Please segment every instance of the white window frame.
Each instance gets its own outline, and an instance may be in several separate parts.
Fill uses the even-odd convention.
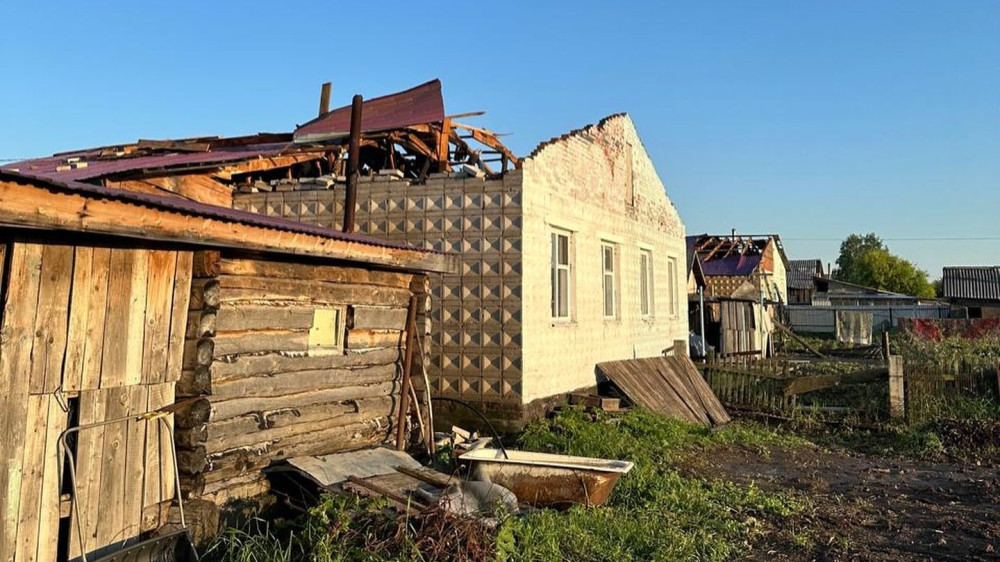
[[[601,244],[602,298],[602,309],[603,317],[607,320],[611,320],[619,318],[619,308],[618,297],[619,293],[618,266],[618,245],[602,239]],[[610,296],[611,315],[608,314],[609,296]],[[610,250],[610,262],[607,254]]]
[[[678,269],[678,258],[672,255],[667,255],[667,275],[669,306],[669,314],[671,318],[676,318],[679,314],[680,309],[679,304]]]
[[[574,265],[573,255],[574,251],[573,244],[573,232],[560,229],[553,229],[550,233],[551,300],[551,317],[554,322],[569,322],[574,312],[573,302],[574,296],[574,285],[573,281]],[[559,245],[561,238],[566,240],[565,256],[561,256]],[[561,303],[559,299],[564,295],[566,303]],[[562,291],[560,283],[565,283],[565,291]],[[565,258],[565,264],[561,261]],[[565,276],[561,275],[565,271]]]
[[[640,248],[639,255],[639,307],[640,317],[645,318],[650,318],[654,317],[655,307],[655,298],[653,250],[645,248]]]

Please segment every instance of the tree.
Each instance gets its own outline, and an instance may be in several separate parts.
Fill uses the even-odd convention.
[[[863,235],[851,234],[841,243],[839,256],[836,262],[838,267],[833,275],[834,279],[857,284],[862,284],[855,280],[859,278],[859,273],[856,269],[857,260],[866,253],[873,250],[889,251],[882,241],[874,232]]]
[[[835,279],[882,290],[925,298],[934,298],[936,289],[928,280],[928,275],[909,261],[891,253],[880,238],[873,233],[863,235],[852,234],[842,242],[840,255],[837,260],[838,268],[834,275]]]

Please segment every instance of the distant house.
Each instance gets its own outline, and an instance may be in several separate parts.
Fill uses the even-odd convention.
[[[965,315],[969,318],[993,318],[1000,317],[1000,266],[957,266],[943,268],[942,282],[943,296],[951,304],[953,309],[964,309]]]
[[[814,277],[813,282],[814,288],[811,303],[815,306],[911,306],[919,304],[920,300],[918,297],[873,288],[828,278]]]
[[[932,299],[926,300],[913,296],[873,288],[819,276],[814,276],[812,294],[809,302],[790,304],[787,308],[789,325],[794,331],[803,333],[834,334],[839,341],[850,341],[856,343],[870,343],[873,331],[880,331],[896,326],[898,320],[905,318],[943,318],[949,315],[948,307]]]
[[[707,294],[711,296],[730,297],[763,298],[768,301],[784,304],[788,302],[786,275],[789,263],[778,234],[754,235],[738,235],[734,230],[731,235],[713,235],[705,234],[688,237],[688,245],[698,257],[705,276]]]
[[[814,281],[814,277],[824,277],[823,267],[820,259],[809,259],[807,260],[790,260],[787,275],[787,291],[789,304],[811,304],[813,296],[817,290]]]
[[[689,324],[693,333],[703,335],[708,346],[722,356],[767,356],[771,350],[771,334],[773,330],[774,306],[788,302],[785,276],[787,260],[777,235],[753,236],[714,236],[705,234],[687,237],[687,275],[690,317]]]

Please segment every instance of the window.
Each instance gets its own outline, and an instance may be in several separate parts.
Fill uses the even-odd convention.
[[[669,298],[669,313],[671,317],[676,317],[679,312],[679,299],[677,277],[677,258],[668,256],[667,261],[667,267]]]
[[[566,232],[552,232],[551,237],[551,262],[552,284],[552,317],[558,319],[569,319],[571,312],[570,300],[572,291],[571,284],[570,234]]]
[[[645,317],[652,316],[654,307],[653,304],[653,274],[652,251],[644,249],[640,251],[640,292],[640,314]]]
[[[343,307],[336,308],[318,308],[314,310],[312,324],[308,337],[308,354],[317,356],[338,354],[343,352],[343,335],[345,330],[344,321],[345,316]]]
[[[616,247],[613,243],[602,242],[601,247],[602,252],[603,290],[604,318],[613,318],[617,317],[617,296]]]

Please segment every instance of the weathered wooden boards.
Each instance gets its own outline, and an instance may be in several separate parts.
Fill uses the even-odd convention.
[[[390,439],[399,391],[401,348],[413,275],[370,270],[366,268],[263,260],[226,252],[196,252],[191,307],[188,315],[185,366],[177,391],[194,400],[178,415],[180,458],[186,492],[219,502],[255,494],[267,489],[262,469],[278,459],[358,449]]]
[[[38,180],[23,178],[18,181],[0,180],[0,225],[74,231],[85,233],[118,236],[134,236],[138,231],[151,240],[219,245],[257,251],[266,251],[331,259],[347,260],[415,270],[451,273],[457,270],[457,259],[454,255],[397,247],[389,247],[286,227],[276,228],[266,220],[245,218],[242,222],[235,222],[228,217],[203,208],[201,215],[174,209],[148,200],[132,200],[124,211],[122,201],[93,195],[78,186],[68,188]],[[123,191],[119,199],[127,197],[127,192]]]
[[[597,369],[616,386],[633,402],[652,411],[686,421],[708,425],[727,424],[731,419],[688,357],[672,356],[607,362],[598,364]]]
[[[174,382],[179,376],[189,288],[190,252],[16,241],[0,248],[11,254],[0,344],[0,477],[0,560],[54,560],[59,546],[60,493],[59,484],[65,461],[58,446],[59,435],[73,423],[80,425],[146,412],[172,403]],[[158,471],[173,467],[166,459],[170,441],[156,431],[149,433],[146,421],[130,421],[80,433],[73,452],[79,461],[77,496],[84,534],[90,550],[131,537],[160,524],[160,508],[173,497],[173,483],[164,488]],[[146,477],[150,468],[156,470],[155,487]],[[70,544],[71,552],[80,553],[76,534]]]

